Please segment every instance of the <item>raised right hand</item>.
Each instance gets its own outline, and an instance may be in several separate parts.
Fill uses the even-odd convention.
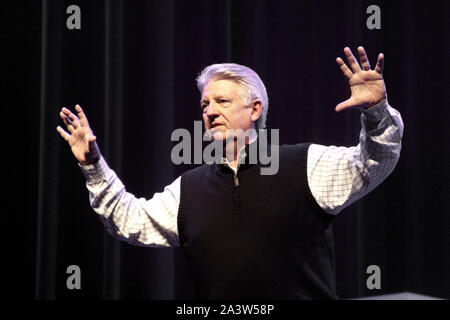
[[[72,153],[81,165],[87,165],[96,162],[100,157],[100,152],[96,142],[96,137],[93,133],[89,125],[87,118],[79,105],[75,106],[78,116],[78,117],[67,108],[63,108],[59,115],[64,122],[69,133],[59,126],[58,125],[57,130],[60,134],[70,145]]]

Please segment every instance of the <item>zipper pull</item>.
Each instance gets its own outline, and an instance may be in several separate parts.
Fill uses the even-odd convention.
[[[234,176],[234,187],[239,187],[239,179],[236,173]]]

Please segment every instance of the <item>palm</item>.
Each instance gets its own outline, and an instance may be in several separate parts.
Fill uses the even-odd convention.
[[[76,109],[78,113],[78,117],[66,108],[61,109],[60,116],[63,120],[69,133],[64,130],[58,125],[57,130],[64,139],[69,143],[72,152],[76,159],[82,164],[89,164],[94,162],[99,156],[99,151],[96,143],[96,139],[89,125],[87,118],[79,105],[77,105]]]
[[[84,162],[86,159],[85,155],[90,152],[90,141],[92,134],[89,128],[83,127],[79,127],[73,131],[70,137],[68,142],[74,155],[80,162]]]
[[[359,46],[358,51],[359,51],[362,68],[360,67],[350,50],[351,49],[345,48],[344,50],[351,68],[351,71],[340,57],[336,60],[348,82],[351,90],[351,97],[347,100],[337,105],[336,111],[340,111],[345,109],[360,108],[368,108],[376,104],[381,100],[386,98],[386,91],[382,74],[383,54],[379,55],[375,70],[371,70],[367,57],[363,48]]]

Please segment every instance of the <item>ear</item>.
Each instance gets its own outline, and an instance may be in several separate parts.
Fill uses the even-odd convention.
[[[254,99],[251,105],[251,120],[254,122],[258,120],[262,113],[262,101],[258,99]]]

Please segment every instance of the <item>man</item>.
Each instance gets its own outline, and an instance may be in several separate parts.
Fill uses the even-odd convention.
[[[258,159],[256,164],[249,163],[247,155],[251,144],[259,142],[256,136],[246,137],[244,148],[240,148],[229,129],[260,129],[265,127],[268,103],[266,90],[258,75],[249,68],[234,64],[218,64],[206,67],[197,79],[206,131],[216,140],[223,140],[227,156],[221,164],[206,164],[184,173],[160,193],[156,193],[150,200],[136,198],[125,190],[124,186],[102,157],[96,144],[96,139],[80,106],[76,106],[78,117],[64,107],[60,114],[69,132],[57,127],[58,132],[69,144],[86,178],[92,207],[98,214],[111,234],[131,244],[142,246],[180,246],[184,249],[198,298],[219,299],[337,299],[334,276],[334,252],[330,224],[334,216],[344,208],[372,190],[392,172],[399,158],[403,125],[400,114],[387,104],[385,87],[382,75],[383,55],[378,56],[376,67],[372,71],[363,48],[359,46],[360,66],[349,48],[344,49],[350,68],[338,57],[336,61],[351,87],[351,98],[337,105],[336,111],[356,108],[361,109],[362,130],[359,145],[348,148],[305,143],[291,146],[279,146],[279,171],[273,175],[261,175],[259,169],[264,166]]]

